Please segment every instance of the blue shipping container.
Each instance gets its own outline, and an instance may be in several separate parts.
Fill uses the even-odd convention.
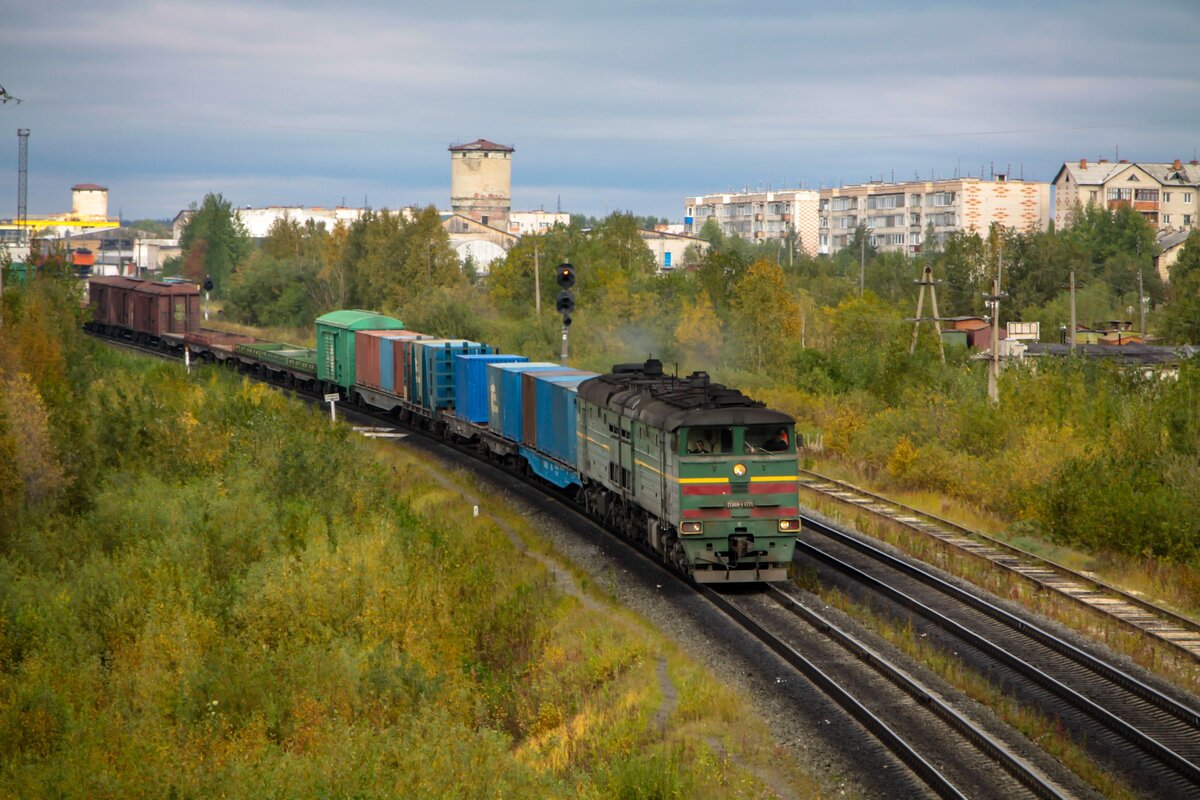
[[[522,420],[520,442],[532,448],[537,448],[537,437],[539,429],[537,422],[537,389],[538,381],[551,377],[562,377],[580,375],[582,371],[566,367],[561,367],[557,370],[548,370],[544,372],[523,375],[521,379],[522,387],[521,405],[522,409]]]
[[[530,371],[536,372],[563,369],[560,365],[547,362],[527,362],[514,364],[491,364],[487,366],[488,424],[493,431],[508,439],[519,442],[521,438],[522,408],[522,373]]]
[[[487,365],[491,363],[527,363],[528,359],[524,356],[504,354],[492,354],[488,355],[455,355],[455,413],[459,418],[476,423],[487,423],[489,406],[487,384]]]
[[[480,343],[457,339],[414,340],[411,350],[412,356],[413,384],[410,399],[424,408],[431,410],[451,407],[454,402],[455,369],[453,360],[456,355],[490,354],[494,350]]]
[[[536,449],[575,468],[576,441],[575,396],[578,384],[597,375],[589,372],[579,375],[538,377],[536,384]]]

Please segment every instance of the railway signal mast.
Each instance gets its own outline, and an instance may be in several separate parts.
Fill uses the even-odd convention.
[[[568,331],[572,321],[571,313],[575,310],[575,301],[574,294],[571,290],[576,281],[575,268],[569,263],[564,263],[559,265],[556,272],[556,281],[561,290],[558,295],[556,303],[556,310],[562,314],[562,339],[561,364],[566,367],[568,358]]]

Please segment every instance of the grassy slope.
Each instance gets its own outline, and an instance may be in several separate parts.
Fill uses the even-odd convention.
[[[559,591],[541,562],[521,556],[494,519],[469,517],[458,494],[422,479],[422,467],[387,456],[271,390],[207,370],[185,379],[177,367],[106,355],[106,367],[80,399],[88,405],[87,430],[75,444],[99,463],[88,504],[76,514],[42,513],[5,539],[0,557],[0,795],[81,797],[240,796],[601,797],[772,796],[759,775],[801,797],[820,794],[818,782],[787,768],[752,712],[630,613],[605,602],[587,603]]]

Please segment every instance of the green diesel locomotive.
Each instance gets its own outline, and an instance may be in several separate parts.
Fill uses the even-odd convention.
[[[786,579],[800,525],[798,503],[798,467],[793,418],[712,381],[705,372],[682,378],[663,374],[661,362],[652,359],[643,364],[617,365],[612,373],[585,381],[578,389],[578,444],[581,497],[588,513],[658,554],[668,565],[702,583],[778,581]]]

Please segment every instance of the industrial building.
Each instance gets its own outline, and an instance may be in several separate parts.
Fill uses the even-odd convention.
[[[109,188],[93,183],[82,183],[72,187],[72,208],[70,212],[44,216],[28,217],[24,220],[24,227],[30,237],[61,236],[82,232],[119,227],[120,221],[108,218],[107,197]],[[0,221],[0,242],[18,242],[26,239],[17,220]]]

